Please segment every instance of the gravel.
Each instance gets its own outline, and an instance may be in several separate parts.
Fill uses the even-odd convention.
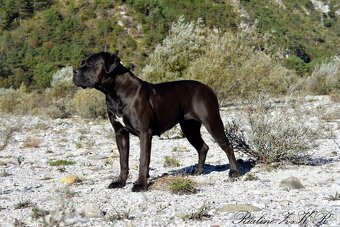
[[[97,226],[238,226],[243,224],[277,226],[313,226],[317,225],[332,226],[340,226],[340,200],[332,199],[340,190],[340,119],[327,120],[321,123],[332,127],[332,136],[318,140],[319,147],[309,152],[314,161],[314,165],[296,165],[284,164],[277,168],[269,168],[263,165],[250,166],[245,155],[237,152],[236,157],[245,160],[241,166],[241,172],[256,176],[255,180],[232,180],[228,178],[229,167],[227,157],[206,131],[202,129],[204,139],[210,148],[206,161],[205,174],[197,176],[189,176],[197,185],[197,194],[183,195],[172,194],[167,188],[150,187],[149,191],[141,193],[131,192],[133,182],[138,178],[139,142],[138,138],[130,136],[130,176],[125,187],[121,189],[107,189],[108,185],[119,173],[119,162],[112,129],[108,120],[86,120],[75,117],[71,119],[50,119],[41,117],[0,115],[0,227],[23,223],[29,226],[54,225]],[[152,147],[150,182],[164,179],[169,175],[190,172],[198,159],[197,153],[185,139],[171,136],[154,137]],[[293,176],[305,187],[298,189],[280,188],[280,181]],[[180,167],[163,167],[165,155],[177,157]],[[48,162],[56,160],[72,160],[75,164],[61,166],[50,166]],[[222,114],[225,121],[234,113],[234,108],[223,108]],[[70,185],[60,180],[68,176],[76,176],[78,180]],[[333,103],[331,107],[339,109],[339,103]],[[27,201],[27,207],[18,205]],[[37,211],[45,211],[49,214],[40,213]],[[317,99],[311,105],[321,101]]]

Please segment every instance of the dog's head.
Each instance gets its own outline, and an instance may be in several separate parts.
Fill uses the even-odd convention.
[[[74,70],[73,79],[75,85],[80,86],[84,88],[93,88],[97,86],[102,84],[102,80],[112,75],[114,71],[120,63],[120,58],[115,55],[116,54],[111,54],[107,52],[99,52],[88,57],[81,62],[81,66],[78,69]]]

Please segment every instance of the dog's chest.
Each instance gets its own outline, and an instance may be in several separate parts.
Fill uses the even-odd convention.
[[[124,116],[123,110],[124,108],[120,100],[119,99],[115,100],[108,96],[107,95],[106,102],[108,110],[110,113],[112,117],[112,120],[119,123],[124,127],[126,127],[126,122],[124,122],[123,114]]]
[[[115,114],[113,119],[114,121],[120,123],[123,127],[127,127],[126,126],[125,124],[122,116],[119,116]]]

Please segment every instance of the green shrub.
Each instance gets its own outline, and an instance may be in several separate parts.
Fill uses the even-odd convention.
[[[100,117],[104,118],[106,115],[105,99],[104,95],[100,92],[94,89],[86,89],[82,90],[79,90],[76,92],[74,97],[75,107],[77,114],[83,117],[88,118],[96,118]]]
[[[72,165],[76,163],[74,161],[66,160],[55,160],[57,161],[52,161],[48,163],[50,166],[59,166]]]
[[[184,177],[180,177],[170,184],[170,188],[169,186],[171,192],[177,194],[191,194],[196,193],[197,189],[196,188],[196,183],[192,180],[188,178]]]
[[[243,178],[243,181],[255,181],[259,179],[255,174],[251,173],[246,173]]]

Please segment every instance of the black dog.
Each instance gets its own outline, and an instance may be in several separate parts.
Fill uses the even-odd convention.
[[[156,84],[151,84],[140,79],[122,65],[119,58],[113,54],[105,52],[100,52],[89,57],[82,61],[80,68],[74,71],[73,82],[78,86],[85,88],[95,88],[103,92],[106,96],[106,102],[108,115],[116,135],[116,141],[120,155],[120,164],[121,170],[118,179],[110,184],[108,188],[119,188],[125,186],[129,170],[128,164],[129,154],[129,135],[130,133],[139,137],[140,141],[140,157],[139,176],[137,181],[133,186],[132,191],[140,191],[147,190],[147,179],[149,175],[149,169],[152,135],[159,135],[179,123],[183,132],[188,140],[198,152],[199,158],[196,173],[198,174],[202,173],[208,149],[208,147],[201,138],[200,129],[201,125],[203,124],[219,145],[226,153],[230,163],[230,168],[229,177],[235,177],[239,176],[239,172],[232,147],[225,135],[222,121],[219,112],[218,100],[212,89],[202,83],[195,81],[179,81]]]

